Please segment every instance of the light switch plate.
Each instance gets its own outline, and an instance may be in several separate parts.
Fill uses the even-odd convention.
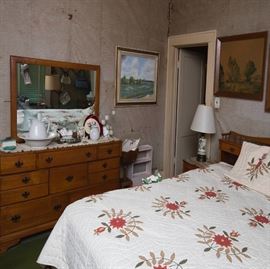
[[[219,109],[220,107],[220,97],[214,97],[214,107],[215,109]]]

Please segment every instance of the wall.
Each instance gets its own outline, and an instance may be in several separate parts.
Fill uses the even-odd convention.
[[[10,103],[9,56],[14,55],[86,63],[97,64],[101,66],[101,91],[100,108],[101,116],[110,113],[114,106],[115,80],[115,46],[119,46],[152,50],[160,52],[160,60],[158,84],[158,100],[157,105],[131,106],[116,108],[116,116],[112,119],[115,135],[123,139],[128,137],[141,138],[141,142],[151,144],[154,149],[153,167],[162,168],[163,134],[166,61],[167,29],[168,24],[167,19],[168,1],[162,0],[48,0],[0,0],[0,79],[1,83],[0,96],[0,139],[10,135]]]
[[[226,36],[270,30],[270,20],[269,16],[270,8],[270,0],[192,0],[188,1],[184,0],[172,0],[172,4],[170,31],[170,35],[176,35],[217,29],[217,36]],[[270,113],[265,113],[264,108],[265,96],[262,102],[242,100],[243,99],[221,98],[221,106],[220,110],[216,112],[216,117],[218,121],[218,133],[214,136],[213,145],[215,158],[218,158],[218,140],[221,132],[226,132],[232,130],[245,134],[250,135],[270,136]]]

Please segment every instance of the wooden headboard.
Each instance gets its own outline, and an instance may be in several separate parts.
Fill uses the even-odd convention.
[[[236,161],[240,153],[243,141],[245,141],[261,145],[265,145],[270,146],[270,138],[266,137],[256,137],[248,136],[236,133],[236,132],[231,131],[231,132],[223,134],[222,133],[222,137],[219,141],[219,146],[221,154],[221,160],[230,164],[234,164]]]

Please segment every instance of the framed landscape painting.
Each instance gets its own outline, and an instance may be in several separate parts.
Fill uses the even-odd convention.
[[[157,99],[157,81],[158,69],[159,53],[126,48],[117,47],[116,79],[116,105],[131,104],[152,104],[156,103]]]
[[[260,32],[256,33],[246,34],[236,36],[224,37],[218,38],[217,43],[216,75],[215,82],[215,95],[236,98],[255,100],[262,100],[263,98],[264,75],[265,71],[265,62],[267,43],[267,32]]]

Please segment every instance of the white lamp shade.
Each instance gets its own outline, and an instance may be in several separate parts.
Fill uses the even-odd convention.
[[[61,88],[60,80],[60,76],[57,74],[55,75],[45,75],[45,90],[52,91],[52,90],[59,91]]]
[[[200,104],[197,108],[196,112],[194,116],[193,121],[191,125],[191,130],[202,133],[211,134],[216,132],[215,126],[215,122],[213,109],[212,107]]]

